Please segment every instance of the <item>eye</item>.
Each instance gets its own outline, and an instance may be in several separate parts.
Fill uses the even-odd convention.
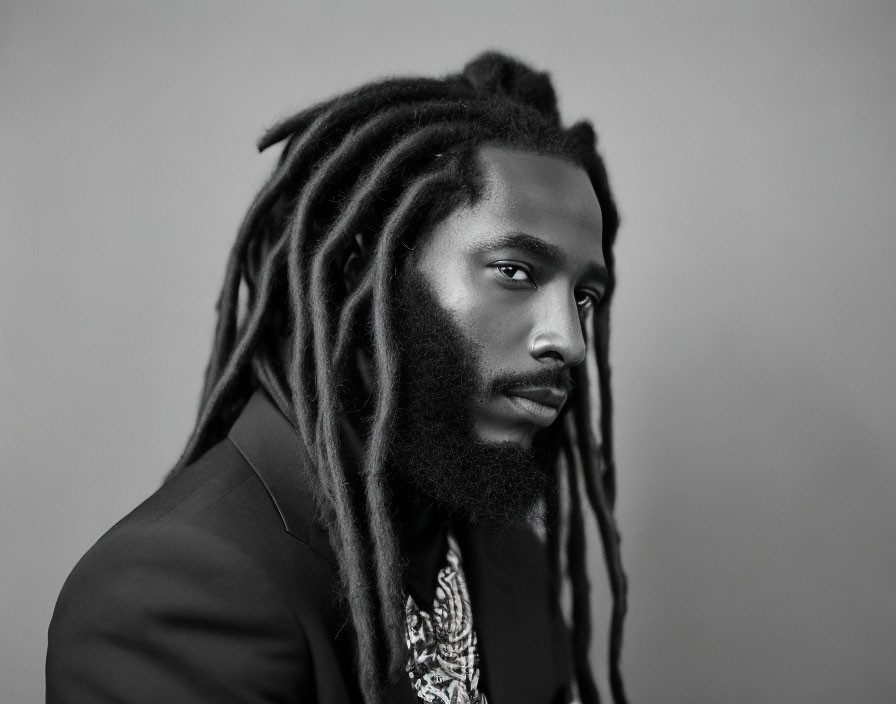
[[[534,287],[535,283],[527,269],[521,265],[508,263],[499,263],[494,265],[494,268],[504,277],[515,282],[528,283]]]
[[[580,310],[586,310],[595,306],[599,303],[601,296],[593,291],[580,289],[576,291],[576,304]]]

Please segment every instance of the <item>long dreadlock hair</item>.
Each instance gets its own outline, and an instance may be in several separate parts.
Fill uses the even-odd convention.
[[[359,685],[368,704],[381,703],[386,682],[402,675],[406,661],[401,566],[384,475],[394,428],[400,359],[393,331],[394,282],[402,254],[418,235],[462,205],[475,203],[484,191],[476,148],[488,144],[562,157],[586,169],[603,212],[603,249],[612,284],[601,302],[585,320],[584,330],[591,357],[572,371],[576,384],[572,406],[564,417],[558,476],[565,471],[566,511],[557,497],[545,507],[553,592],[558,595],[561,582],[561,525],[567,513],[566,576],[571,584],[573,669],[583,704],[601,701],[588,661],[591,626],[581,489],[597,519],[613,600],[609,639],[609,682],[614,704],[626,702],[620,668],[622,627],[626,606],[626,581],[619,555],[619,536],[613,516],[615,485],[609,355],[609,306],[615,279],[613,249],[619,218],[591,125],[585,121],[563,128],[549,76],[501,54],[488,52],[474,59],[461,72],[442,79],[401,78],[372,83],[316,105],[278,123],[259,140],[260,151],[285,140],[278,164],[248,210],[231,251],[217,308],[218,319],[196,424],[172,476],[224,437],[254,388],[263,387],[298,429],[311,457],[310,474],[338,561],[341,584],[355,641]],[[373,402],[357,432],[363,443],[360,462],[351,460],[345,427],[365,380]],[[362,347],[373,361],[373,378],[364,380],[355,356]]]

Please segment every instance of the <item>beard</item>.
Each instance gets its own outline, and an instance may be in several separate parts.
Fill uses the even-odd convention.
[[[464,518],[471,523],[496,527],[517,524],[534,517],[536,507],[553,487],[552,472],[558,423],[536,434],[531,448],[512,442],[488,442],[477,437],[467,402],[477,394],[499,393],[501,389],[544,378],[546,374],[511,375],[489,381],[483,378],[477,349],[438,301],[421,275],[407,269],[400,278],[395,321],[396,336],[400,352],[400,371],[395,435],[391,447],[390,467],[411,490],[416,501],[433,504],[447,516]],[[563,384],[568,377],[553,371],[548,376]]]

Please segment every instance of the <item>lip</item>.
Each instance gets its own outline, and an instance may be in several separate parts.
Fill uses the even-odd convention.
[[[559,414],[568,396],[566,392],[553,387],[533,387],[529,388],[506,390],[505,395],[517,411],[519,411],[535,424],[544,427],[550,426]]]

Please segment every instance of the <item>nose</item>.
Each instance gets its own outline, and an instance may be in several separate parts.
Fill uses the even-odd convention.
[[[539,318],[534,326],[529,345],[531,356],[540,361],[556,360],[566,367],[573,367],[583,362],[586,354],[586,347],[579,310],[573,295],[566,294],[562,303],[546,306],[539,311]]]

